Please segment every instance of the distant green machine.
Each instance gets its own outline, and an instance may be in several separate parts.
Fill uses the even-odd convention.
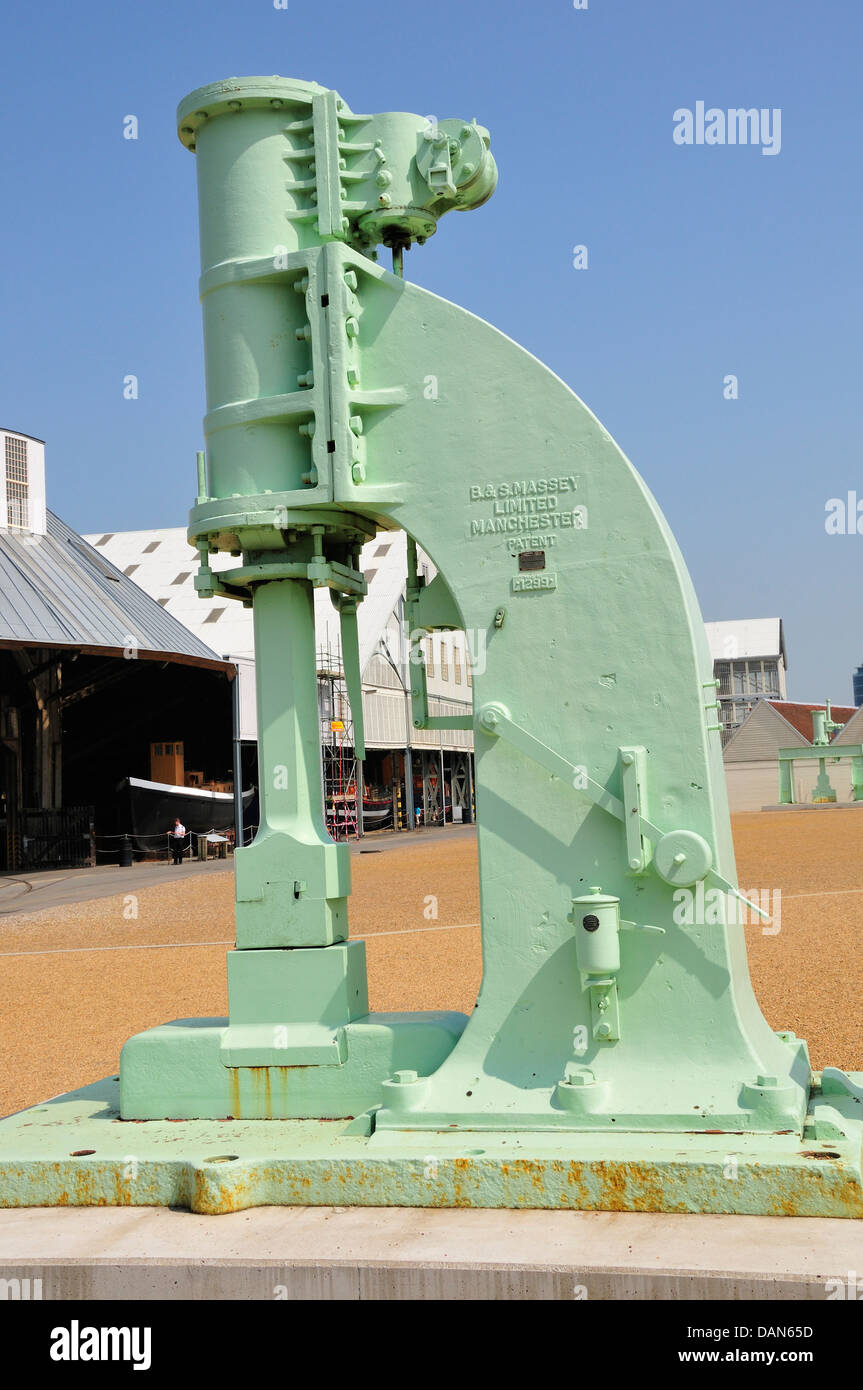
[[[779,804],[795,804],[794,761],[818,759],[819,771],[810,801],[816,804],[837,804],[837,794],[830,780],[826,765],[828,761],[835,765],[844,760],[851,760],[851,801],[863,801],[863,744],[831,744],[831,736],[843,728],[843,723],[833,720],[830,701],[826,701],[824,710],[812,710],[813,736],[811,745],[779,749],[778,753],[779,767]],[[830,747],[829,756],[823,751]]]
[[[119,1088],[109,1080],[0,1125],[0,1190],[4,1203],[174,1203],[213,1213],[261,1203],[548,1207],[863,1216],[861,1073],[811,1072],[805,1042],[767,1026],[751,990],[740,918],[712,668],[697,602],[676,543],[647,488],[595,417],[548,368],[485,322],[401,278],[403,251],[433,235],[444,212],[479,207],[497,183],[487,131],[474,123],[395,113],[355,116],[333,90],[278,77],[233,79],[195,91],[179,108],[180,139],[197,153],[208,405],[206,467],[188,532],[202,556],[197,588],[254,605],[262,824],[253,845],[236,853],[237,950],[228,956],[229,1019],[182,1020],[133,1037],[123,1049]],[[369,1014],[363,942],[348,941],[349,851],[329,838],[322,818],[312,591],[325,585],[339,613],[359,756],[362,739],[356,610],[366,591],[358,553],[370,536],[399,527],[409,534],[408,615],[413,631],[465,628],[481,657],[472,673],[484,974],[474,1014]],[[422,669],[413,667],[414,723],[432,729]],[[417,543],[432,557],[439,575],[427,586],[416,572]],[[530,278],[535,246],[514,251],[513,274]],[[215,573],[208,562],[216,550],[234,554],[237,566]],[[391,247],[395,274],[376,264],[377,246]],[[417,883],[417,911],[433,882]],[[706,897],[729,909],[704,913]]]

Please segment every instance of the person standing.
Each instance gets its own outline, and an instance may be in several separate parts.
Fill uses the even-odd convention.
[[[169,835],[172,854],[172,861],[174,865],[182,864],[185,843],[186,829],[179,818],[175,818],[174,826]]]

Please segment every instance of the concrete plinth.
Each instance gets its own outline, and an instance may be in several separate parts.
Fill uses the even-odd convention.
[[[565,1300],[582,1299],[825,1300],[855,1270],[863,1271],[863,1224],[839,1220],[820,1219],[579,1212],[267,1207],[216,1218],[152,1207],[0,1210],[0,1279],[41,1279],[41,1297],[48,1299],[330,1299]]]

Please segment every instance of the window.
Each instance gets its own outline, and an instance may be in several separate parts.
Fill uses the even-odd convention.
[[[169,598],[159,598],[157,601],[160,606],[166,607],[169,601]]]
[[[204,620],[205,623],[215,623],[225,611],[225,607],[211,609]]]
[[[105,545],[109,540],[113,538],[113,533],[107,533],[100,538],[95,544],[100,547]]]
[[[131,564],[124,569],[123,573],[129,578],[137,569],[139,567],[138,564]]]
[[[25,529],[29,528],[29,515],[27,441],[7,435],[5,439],[5,471],[8,526]]]
[[[158,541],[153,541],[148,544],[144,549],[142,553],[146,554],[154,552],[158,547],[161,543]]]
[[[180,572],[172,582],[172,586],[181,585],[187,581],[190,576],[191,572]]]
[[[462,679],[461,654],[460,648],[454,642],[453,649],[454,678],[455,684],[462,684]]]
[[[367,585],[370,585],[376,574],[378,570],[374,569],[363,572],[363,576],[365,580]]]
[[[377,547],[374,553],[375,558],[384,556],[388,553],[391,547],[391,543],[386,543]]]
[[[447,642],[442,638],[440,646],[440,657],[441,679],[445,681],[449,681],[449,671]]]
[[[433,678],[435,673],[434,654],[434,647],[433,640],[430,636],[427,640],[426,668],[428,677]]]

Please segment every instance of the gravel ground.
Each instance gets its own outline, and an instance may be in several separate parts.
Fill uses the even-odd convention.
[[[5,918],[0,924],[0,953],[6,957],[0,979],[0,1115],[95,1080],[116,1068],[121,1044],[131,1034],[173,1018],[226,1014],[225,953],[233,939],[233,876],[199,876],[181,868],[177,883],[142,888],[135,897],[116,897]],[[863,1070],[863,861],[863,814],[851,811],[744,814],[733,819],[741,888],[782,892],[781,931],[765,935],[757,924],[746,928],[753,982],[762,1007],[773,1028],[791,1029],[809,1041],[813,1063]],[[352,934],[367,937],[371,1007],[376,1010],[449,1008],[470,1012],[481,977],[476,851],[472,837],[399,845],[353,857]]]

